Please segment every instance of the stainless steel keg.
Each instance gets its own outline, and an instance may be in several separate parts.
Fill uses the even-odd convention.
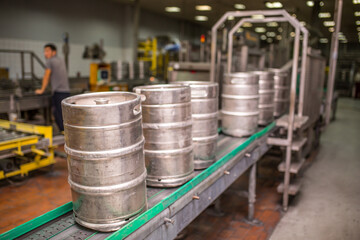
[[[76,222],[88,228],[106,232],[116,230],[147,208],[146,193],[146,173],[143,149],[144,145],[144,139],[142,131],[141,101],[140,96],[133,93],[121,92],[102,92],[85,94],[70,97],[62,101],[63,114],[65,133],[65,150],[68,156],[69,182],[71,187],[74,215]]]
[[[275,83],[274,90],[275,88],[274,103],[274,117],[278,117],[287,112],[289,107],[290,89],[290,81],[288,72],[284,71],[280,69],[270,69],[268,70],[272,72],[275,74],[274,79]]]
[[[218,131],[218,84],[209,82],[197,81],[183,81],[176,83],[190,86],[191,90],[192,116],[193,123],[192,132],[192,136],[194,148],[194,169],[203,169],[208,167],[215,162],[215,155],[217,143]]]
[[[145,140],[145,161],[148,174],[147,179],[147,185],[158,187],[175,187],[183,184],[193,177],[194,167],[193,156],[192,133],[191,98],[191,92],[189,86],[173,84],[157,85],[141,86],[134,88],[135,92],[142,95],[143,99],[142,106],[143,112],[143,128]]]
[[[253,73],[234,73],[230,74],[225,74],[224,83],[222,87],[222,107],[221,111],[222,123],[222,131],[226,134],[237,137],[248,136],[256,132],[258,123],[259,113],[258,107],[259,101],[259,77]]]
[[[275,92],[274,87],[274,73],[273,73],[269,71],[254,71],[253,73],[259,76],[259,117],[258,124],[261,125],[266,125],[272,122],[274,118],[273,114],[274,110],[274,96]]]

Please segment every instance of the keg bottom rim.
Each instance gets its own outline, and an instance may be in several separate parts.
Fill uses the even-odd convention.
[[[77,223],[87,228],[102,232],[112,232],[118,230],[130,222],[137,217],[142,213],[146,211],[148,207],[147,205],[147,201],[145,201],[145,202],[139,210],[129,217],[123,217],[118,221],[110,223],[97,223],[89,222],[83,219],[81,219],[74,211],[73,214],[74,218]]]
[[[252,130],[235,129],[231,130],[232,129],[226,130],[227,129],[222,129],[222,132],[226,135],[232,136],[235,137],[246,137],[250,136],[256,132],[257,130],[257,128],[256,128]]]
[[[212,164],[216,162],[215,156],[213,159],[206,160],[198,159],[194,159],[194,169],[196,170],[200,170],[205,169],[212,165]]]
[[[167,178],[151,176],[148,175],[146,181],[147,186],[156,187],[176,187],[180,186],[184,184],[190,180],[195,176],[195,172],[193,171],[188,174],[184,176],[177,177],[171,178]],[[160,181],[158,180],[161,179]]]

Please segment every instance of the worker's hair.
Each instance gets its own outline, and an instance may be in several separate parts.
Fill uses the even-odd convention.
[[[48,47],[53,51],[57,51],[57,49],[55,45],[51,43],[49,43],[45,45],[44,48]]]

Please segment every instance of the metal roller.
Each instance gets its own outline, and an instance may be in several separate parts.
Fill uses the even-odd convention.
[[[218,131],[218,84],[214,83],[199,81],[184,81],[175,83],[190,86],[191,90],[192,118],[193,122],[192,133],[194,149],[194,169],[203,169],[208,167],[215,162],[215,155],[217,143]]]
[[[147,185],[158,187],[175,187],[183,184],[193,177],[194,167],[193,156],[192,133],[191,98],[190,86],[171,84],[166,85],[161,85],[141,86],[134,88],[135,92],[142,95],[143,100],[142,104],[143,114],[143,127],[145,139],[145,160],[148,173],[147,180]]]
[[[65,131],[65,150],[68,156],[69,182],[71,187],[74,215],[76,222],[88,228],[105,232],[117,230],[138,214],[145,210],[147,206],[146,195],[146,172],[143,152],[144,144],[141,122],[141,101],[140,96],[133,93],[121,92],[103,92],[84,94],[70,97],[62,101],[63,116]]]
[[[235,73],[231,74],[225,74],[224,83],[222,87],[223,91],[221,96],[222,100],[222,108],[221,112],[222,118],[222,131],[226,134],[237,137],[248,136],[256,132],[258,123],[259,113],[258,107],[259,101],[259,78],[256,74],[250,73]]]

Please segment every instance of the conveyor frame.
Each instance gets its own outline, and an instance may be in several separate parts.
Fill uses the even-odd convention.
[[[198,171],[196,176],[191,180],[179,188],[165,189],[148,188],[148,199],[149,209],[145,212],[134,219],[118,231],[111,233],[100,233],[87,229],[75,224],[68,226],[63,224],[63,228],[46,239],[65,239],[76,234],[81,234],[81,239],[168,239],[172,239],[205,209],[241,175],[251,167],[249,186],[249,219],[253,218],[255,198],[256,168],[256,163],[260,158],[269,148],[266,142],[267,136],[275,128],[275,122],[265,128],[248,138],[234,138],[222,135],[219,138],[218,145],[225,145],[227,148],[218,152],[219,157],[218,161],[203,171]],[[54,229],[54,225],[62,220],[71,219],[72,202],[68,203],[45,214],[13,229],[1,235],[0,239],[12,239],[16,238],[21,239],[41,239],[39,232],[46,233],[46,228]]]

